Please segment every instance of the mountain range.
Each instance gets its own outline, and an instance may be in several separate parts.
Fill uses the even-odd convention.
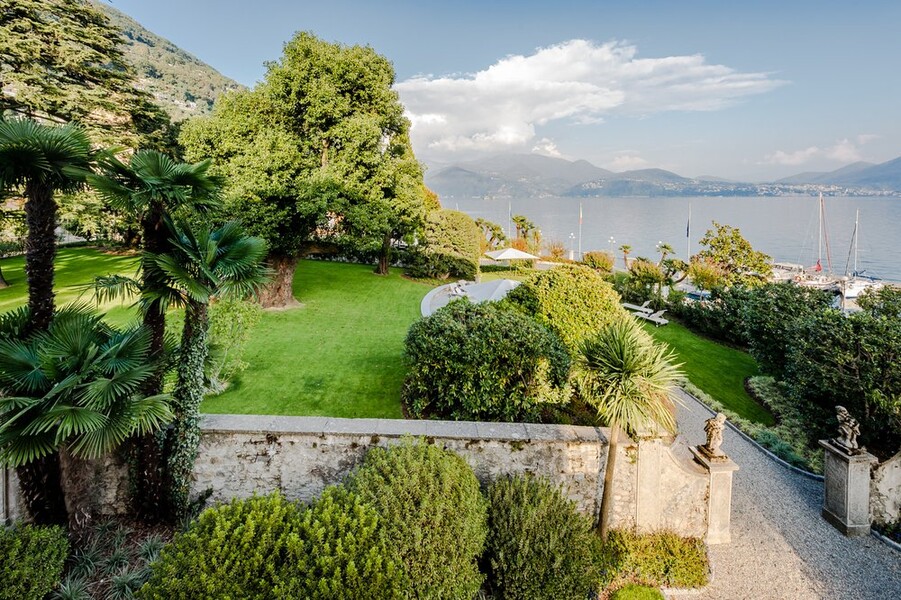
[[[179,121],[191,116],[209,113],[216,98],[224,92],[243,88],[239,84],[169,41],[146,29],[133,19],[104,2],[93,1],[93,5],[107,16],[112,24],[121,32],[124,44],[122,48],[126,59],[136,70],[138,87],[149,92],[174,121]]]
[[[772,182],[759,183],[737,182],[711,176],[689,178],[661,169],[645,169],[614,172],[595,166],[584,160],[570,161],[565,159],[534,154],[501,154],[482,160],[457,163],[430,169],[426,176],[426,184],[442,197],[470,197],[615,196],[762,196],[824,193],[828,195],[901,195],[901,157],[881,164],[858,162],[830,172],[806,172]]]

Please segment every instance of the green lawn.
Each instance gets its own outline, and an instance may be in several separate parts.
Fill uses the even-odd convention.
[[[655,338],[670,345],[683,363],[683,369],[691,382],[728,408],[746,419],[766,425],[771,425],[775,422],[772,414],[753,400],[747,393],[744,387],[744,380],[748,377],[758,374],[757,365],[753,358],[746,353],[723,345],[697,335],[678,323],[670,322],[667,326],[657,327],[646,323],[645,327]]]
[[[202,407],[203,412],[389,418],[401,418],[400,393],[405,371],[402,359],[403,343],[409,326],[420,317],[420,302],[430,287],[402,278],[400,269],[393,269],[387,278],[375,275],[371,266],[301,260],[294,282],[294,292],[303,307],[280,311],[266,311],[249,341],[244,359],[250,365],[224,394],[206,399]]]
[[[81,248],[60,248],[55,263],[55,276],[56,302],[58,306],[78,301],[92,303],[94,298],[89,294],[82,294],[80,287],[92,281],[95,276],[115,273],[130,276],[136,275],[137,256],[108,253],[97,249],[80,247]],[[5,312],[27,304],[27,285],[24,269],[24,255],[0,260],[4,277],[11,286],[0,290],[0,312]],[[136,316],[136,311],[127,305],[118,302],[100,308],[108,312],[108,321],[117,324],[123,324]]]

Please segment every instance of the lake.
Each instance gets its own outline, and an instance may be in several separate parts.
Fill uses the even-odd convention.
[[[700,250],[699,241],[713,221],[739,228],[755,248],[768,254],[778,261],[814,265],[817,259],[818,219],[818,200],[815,196],[797,197],[769,197],[585,198],[553,197],[485,200],[474,198],[450,198],[441,200],[445,207],[463,211],[475,218],[485,218],[509,229],[508,210],[526,216],[540,230],[545,241],[559,241],[579,254],[579,206],[581,201],[583,214],[582,251],[613,249],[621,265],[620,245],[632,245],[631,256],[657,257],[656,245],[660,242],[669,243],[681,259]],[[848,260],[856,210],[860,210],[858,270],[866,269],[869,275],[901,282],[901,199],[872,197],[826,197],[825,202],[825,228],[829,242],[834,273],[843,274]],[[690,205],[691,209],[691,237],[685,237]],[[823,267],[827,268],[827,256],[823,249]]]

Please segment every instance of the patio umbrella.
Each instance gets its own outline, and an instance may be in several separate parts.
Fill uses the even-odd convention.
[[[491,251],[486,253],[485,255],[497,261],[518,260],[538,260],[540,257],[519,250],[514,248],[507,248],[507,249]]]

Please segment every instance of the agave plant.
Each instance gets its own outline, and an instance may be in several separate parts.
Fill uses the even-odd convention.
[[[28,319],[28,309],[21,310],[0,320],[0,464],[18,467],[26,501],[36,521],[60,522],[65,515],[51,514],[59,509],[62,492],[57,473],[55,481],[48,481],[42,472],[31,474],[28,468],[63,449],[75,457],[96,458],[112,450],[133,434],[153,432],[172,419],[168,395],[147,396],[140,393],[142,384],[153,372],[153,365],[148,361],[149,335],[145,328],[137,327],[120,331],[113,329],[83,306],[58,311],[48,329],[23,338],[13,336]]]

